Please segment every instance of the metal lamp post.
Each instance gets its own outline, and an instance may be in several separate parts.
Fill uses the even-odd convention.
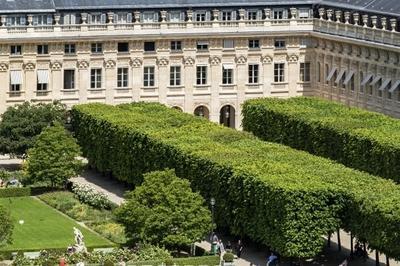
[[[214,214],[215,198],[213,197],[210,198],[210,202],[212,213],[212,230],[210,242],[211,242],[211,253],[214,254],[216,253],[216,244],[218,243],[214,243]]]
[[[215,198],[213,197],[211,197],[210,201],[212,213],[212,227],[214,230],[214,214]]]

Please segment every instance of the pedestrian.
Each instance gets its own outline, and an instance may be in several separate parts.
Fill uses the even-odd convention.
[[[241,240],[239,238],[237,245],[237,257],[240,258],[241,256],[241,254],[243,250],[243,245]]]
[[[226,250],[229,251],[233,250],[232,249],[232,246],[230,241],[228,241],[226,246]]]
[[[225,252],[224,244],[223,243],[221,239],[219,239],[218,244],[218,250],[220,255],[223,256]]]
[[[272,254],[268,257],[267,262],[267,266],[272,266],[276,265],[278,261],[278,257],[273,253],[270,253]]]

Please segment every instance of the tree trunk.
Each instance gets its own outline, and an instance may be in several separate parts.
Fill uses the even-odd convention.
[[[352,257],[354,252],[353,245],[353,236],[351,232],[350,235],[350,256]]]
[[[380,265],[379,258],[379,251],[376,250],[376,266],[379,266]]]
[[[331,235],[329,232],[327,243],[327,247],[330,248],[331,246]]]
[[[389,258],[390,257],[386,256],[386,265],[389,266],[390,264]]]
[[[341,245],[340,232],[340,228],[338,228],[337,231],[337,235],[338,247],[338,251],[341,251]]]

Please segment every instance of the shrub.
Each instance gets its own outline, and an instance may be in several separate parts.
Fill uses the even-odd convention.
[[[324,243],[323,235],[334,231],[340,226],[351,231],[357,238],[365,240],[373,247],[392,257],[400,258],[400,235],[392,233],[397,229],[400,222],[400,189],[393,182],[347,168],[331,161],[288,148],[278,144],[268,143],[257,139],[249,134],[218,126],[203,119],[179,112],[158,104],[136,103],[117,106],[108,106],[101,104],[80,105],[73,107],[73,125],[75,133],[90,164],[103,172],[111,172],[117,179],[135,184],[140,184],[143,173],[166,168],[175,168],[177,176],[190,178],[192,187],[208,199],[212,196],[216,198],[215,217],[220,226],[229,227],[232,233],[246,235],[269,246],[284,256],[305,258],[313,256],[320,252]]]
[[[9,187],[7,188],[0,188],[0,198],[15,197],[19,197],[30,196],[31,194],[31,189],[28,187]]]
[[[230,253],[231,252],[226,252],[223,256],[223,260],[226,262],[233,262],[234,258],[234,254]]]
[[[400,120],[376,113],[356,108],[351,108],[338,103],[314,98],[298,97],[296,98],[285,99],[268,98],[247,100],[243,106],[243,129],[248,131],[265,140],[277,142],[321,156],[332,159],[351,167],[400,182]]]
[[[146,244],[146,245],[141,246],[138,252],[137,253],[137,261],[157,260],[161,260],[166,261],[164,260],[172,259],[172,257],[169,251],[163,248],[151,245]]]
[[[112,206],[114,206],[113,204],[104,193],[99,192],[94,189],[88,185],[73,183],[72,187],[72,191],[81,202],[84,203],[88,204],[96,208],[103,209],[111,209]]]
[[[57,192],[52,192],[43,194],[38,196],[39,198],[49,205],[60,211],[64,213],[71,210],[75,205],[79,204],[79,200],[75,199],[73,194],[69,192],[64,191],[61,191]]]
[[[99,223],[90,223],[89,225],[92,229],[106,238],[109,239],[115,243],[121,244],[125,244],[126,242],[125,231],[123,226],[122,225],[112,221],[106,222],[103,221]]]

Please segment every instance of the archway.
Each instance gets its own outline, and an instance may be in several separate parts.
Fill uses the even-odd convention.
[[[183,112],[183,109],[181,107],[177,106],[173,106],[170,108]]]
[[[220,111],[220,124],[221,124],[227,127],[234,128],[235,128],[235,108],[230,105],[226,105],[222,107]]]
[[[203,118],[209,119],[209,110],[206,106],[200,105],[202,106],[198,106],[194,111],[194,115],[196,116],[205,117]]]

